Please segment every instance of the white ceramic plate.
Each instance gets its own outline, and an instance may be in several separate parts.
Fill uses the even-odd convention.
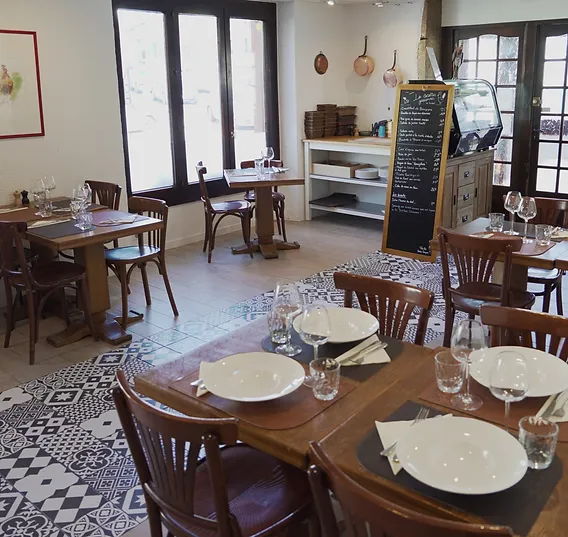
[[[292,359],[278,354],[262,352],[251,352],[232,355],[209,365],[201,371],[202,380],[207,389],[212,393],[222,398],[243,402],[260,402],[279,398],[291,393],[302,385],[305,375],[304,368],[299,363]]]
[[[396,451],[403,468],[413,477],[419,481],[436,489],[448,492],[469,495],[488,494],[508,489],[520,481],[527,471],[527,456],[525,450],[515,438],[501,429],[489,423],[470,418],[452,417],[453,418],[426,420],[410,428],[405,436],[398,441]]]
[[[490,375],[496,359],[500,352],[507,351],[513,351],[522,355],[526,361],[529,374],[529,386],[528,397],[542,397],[556,394],[568,389],[568,364],[557,357],[542,351],[516,346],[502,346],[472,352],[471,374],[474,379],[485,387],[489,387]]]
[[[362,340],[376,333],[379,328],[378,320],[372,315],[359,309],[345,308],[336,308],[330,307],[328,310],[331,328],[331,333],[329,339],[329,343],[347,343]],[[296,331],[299,332],[303,315],[299,315],[294,319],[293,326]]]

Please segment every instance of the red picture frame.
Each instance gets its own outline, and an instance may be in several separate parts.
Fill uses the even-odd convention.
[[[0,125],[0,139],[24,138],[33,137],[45,136],[45,128],[42,95],[39,60],[38,47],[37,32],[33,31],[17,30],[8,30],[0,29],[0,40],[6,35],[30,36],[33,41],[33,57],[37,91],[38,108],[37,108],[39,128],[37,131],[29,132],[17,132],[10,134],[2,133]],[[4,71],[8,77],[9,75],[0,53],[0,83],[1,83]],[[0,98],[0,99],[7,94],[0,91]],[[0,108],[0,118],[2,111]],[[0,84],[0,90],[3,86]],[[0,101],[0,106],[3,104]]]

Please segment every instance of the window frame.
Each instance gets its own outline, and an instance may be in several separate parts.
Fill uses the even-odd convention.
[[[230,24],[232,18],[259,20],[264,23],[265,126],[268,145],[274,147],[275,159],[280,159],[278,88],[276,4],[238,0],[112,0],[118,82],[127,192],[129,197],[135,195],[161,199],[171,206],[198,201],[201,197],[194,166],[198,163],[189,163],[186,158],[179,23],[178,14],[212,15],[218,17],[219,64],[221,108],[221,130],[223,141],[223,168],[229,169],[238,167],[235,157],[234,134],[229,127],[233,125],[233,92],[231,75]],[[118,9],[128,9],[159,12],[164,15],[167,78],[172,148],[173,185],[169,187],[137,192],[133,192],[131,178],[121,48],[118,15]],[[228,187],[224,177],[207,178],[208,193],[211,198],[232,194],[240,191]]]

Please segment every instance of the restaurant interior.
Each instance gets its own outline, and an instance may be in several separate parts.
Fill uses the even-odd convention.
[[[506,537],[560,537],[567,534],[568,514],[560,500],[568,494],[568,328],[568,182],[568,2],[564,0],[49,0],[0,0],[0,342],[0,515],[0,536],[12,537]]]

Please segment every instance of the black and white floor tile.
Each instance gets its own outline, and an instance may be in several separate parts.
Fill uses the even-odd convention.
[[[145,519],[146,515],[143,493],[113,403],[111,393],[117,368],[124,369],[129,378],[154,366],[176,358],[183,353],[266,314],[271,306],[273,295],[270,291],[203,318],[109,352],[0,393],[0,536],[12,537],[120,537]],[[306,278],[297,283],[306,303],[321,300],[341,304],[344,295],[333,286],[333,274],[337,270],[379,277],[424,287],[437,294],[426,337],[427,341],[438,337],[443,330],[443,304],[440,266],[376,252]],[[408,338],[415,337],[412,328]]]

